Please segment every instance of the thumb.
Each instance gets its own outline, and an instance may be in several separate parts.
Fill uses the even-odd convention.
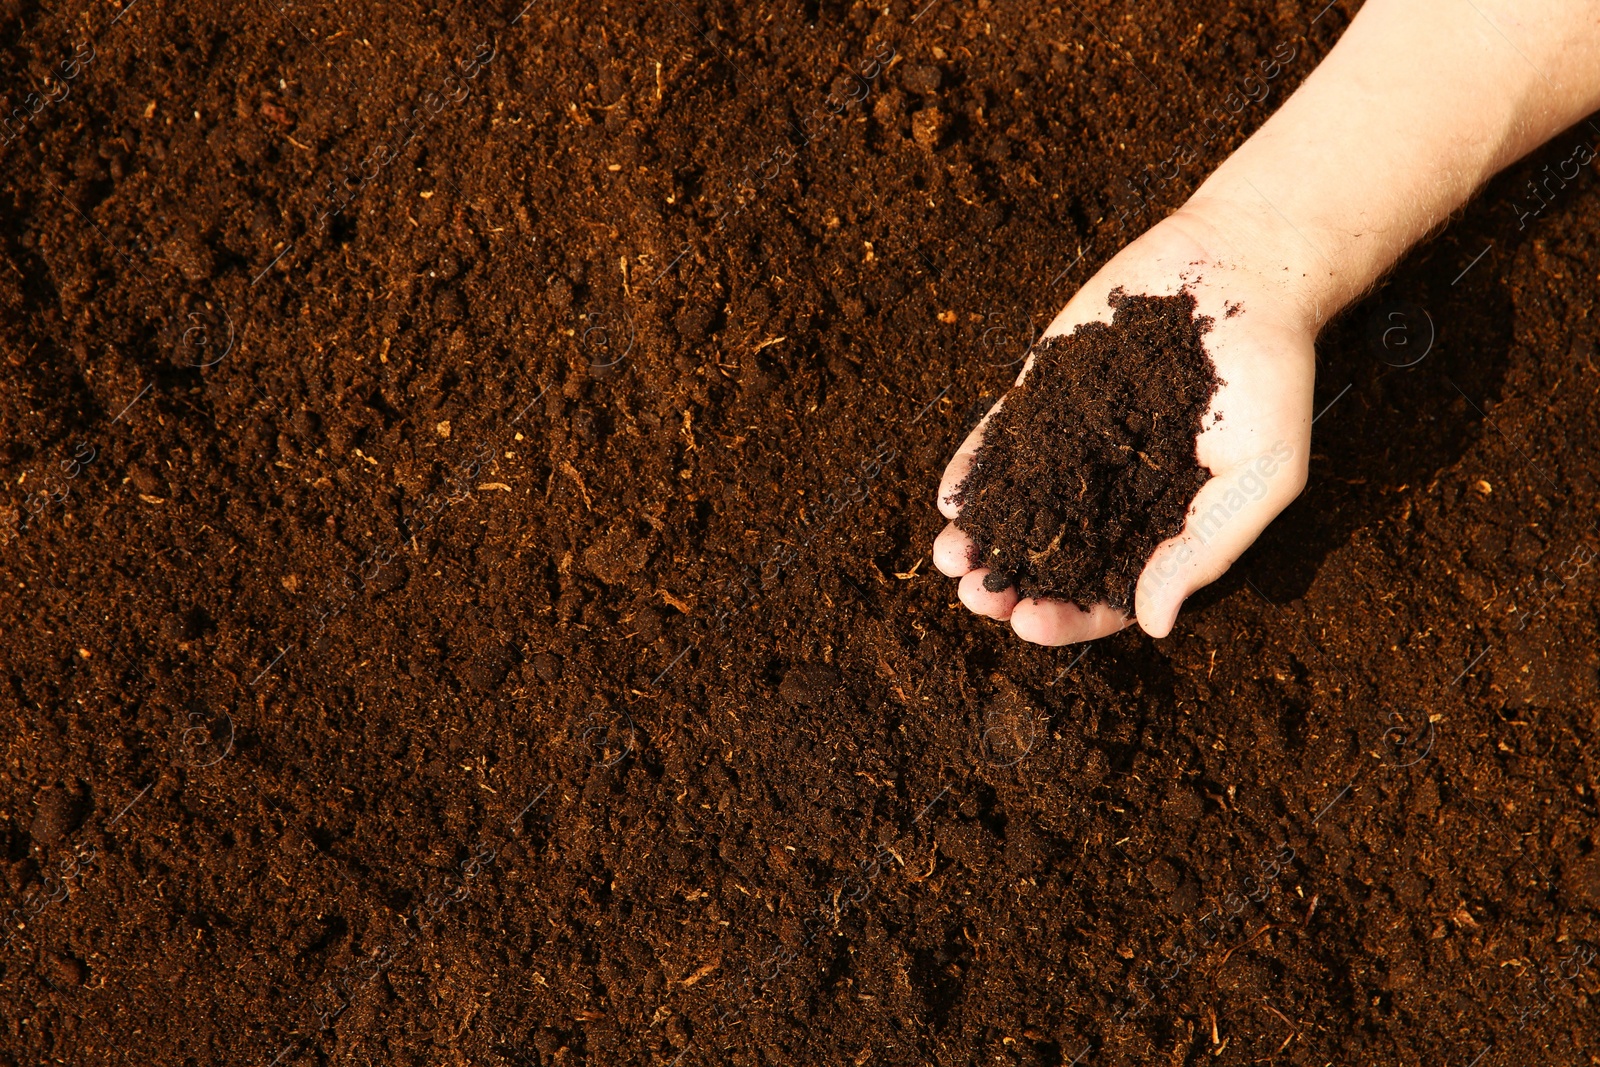
[[[1006,399],[1002,396],[988,411],[963,441],[943,472],[938,491],[937,502],[940,512],[948,519],[954,520],[960,514],[960,507],[955,500],[956,494],[972,468],[976,454],[983,443],[985,431],[989,423],[1001,409]]]
[[[1212,477],[1197,493],[1180,534],[1157,547],[1141,573],[1135,592],[1135,611],[1141,627],[1154,638],[1166,637],[1173,627],[1182,604],[1194,592],[1220,577],[1285,507],[1297,497],[1305,485],[1308,460],[1304,444],[1298,449],[1282,440],[1263,453]]]

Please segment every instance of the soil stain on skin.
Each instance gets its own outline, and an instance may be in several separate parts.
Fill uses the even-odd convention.
[[[988,425],[972,469],[954,496],[962,510],[955,524],[973,539],[973,565],[991,568],[983,583],[992,592],[1015,585],[1021,597],[1064,599],[1085,608],[1103,602],[1129,613],[1138,576],[1157,545],[1180,531],[1192,500],[1209,475],[1196,459],[1195,441],[1219,381],[1202,341],[1212,320],[1195,314],[1195,300],[1187,291],[1168,297],[1125,294],[1120,288],[1110,295],[1113,323],[1087,323],[1067,335],[1049,338],[1034,349],[1034,365]]]

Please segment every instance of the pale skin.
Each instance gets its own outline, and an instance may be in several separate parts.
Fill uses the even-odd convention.
[[[984,589],[988,569],[972,565],[970,539],[951,521],[933,542],[933,561],[942,573],[958,579],[962,604],[977,614],[1006,621],[1023,640],[1055,646],[1104,637],[1136,621],[1153,638],[1169,635],[1186,597],[1222,575],[1305,486],[1310,451],[1315,338],[1327,319],[1369,290],[1403,254],[1462,206],[1494,174],[1600,108],[1600,0],[1367,0],[1333,50],[1273,116],[1205,180],[1183,206],[1125,247],[1075,294],[1044,333],[1066,334],[1085,322],[1111,320],[1110,291],[1170,295],[1187,285],[1201,313],[1216,322],[1204,341],[1223,381],[1196,441],[1198,461],[1210,472],[1179,535],[1159,545],[1138,579],[1131,618],[1103,603],[1090,609]],[[960,512],[951,500],[1001,399],[961,446],[942,475],[937,505],[948,520]],[[1586,127],[1572,138],[1594,146],[1600,137]]]

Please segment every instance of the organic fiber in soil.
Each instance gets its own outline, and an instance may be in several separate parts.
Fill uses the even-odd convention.
[[[990,568],[983,585],[993,592],[1015,585],[1022,597],[1064,599],[1085,608],[1101,602],[1129,613],[1138,576],[1158,544],[1181,531],[1190,503],[1209,475],[1196,459],[1195,440],[1219,382],[1202,340],[1212,320],[1195,314],[1195,301],[1187,291],[1168,297],[1130,295],[1112,292],[1113,323],[1092,322],[1038,344],[1029,373],[987,425],[972,468],[954,496],[962,510],[955,524],[973,539],[972,564]]]
[[[1589,169],[1541,202],[1525,192],[1542,168],[1570,174],[1575,131],[1507,173],[1321,338],[1310,486],[1224,578],[1192,598],[1168,640],[1126,631],[1085,648],[1041,649],[964,610],[928,562],[937,478],[957,444],[1014,378],[1031,334],[1141,228],[1170,211],[1292,91],[1347,27],[1351,3],[729,2],[411,5],[144,1],[0,5],[0,94],[11,123],[0,161],[0,1065],[369,1067],[1134,1065],[1583,1063],[1599,1047],[1600,768],[1594,549],[1600,505],[1600,192]]]

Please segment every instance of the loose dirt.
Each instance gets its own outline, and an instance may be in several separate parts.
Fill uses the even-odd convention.
[[[0,915],[0,1064],[920,1064],[1579,1063],[1595,1049],[1597,842],[1595,533],[1600,195],[1587,171],[1528,221],[1526,181],[1572,155],[1574,133],[1511,171],[1322,339],[1310,489],[1160,643],[1130,631],[1083,649],[1034,648],[963,610],[928,563],[938,472],[1076,285],[1188,191],[1279,104],[1349,23],[1347,5],[953,3],[531,6],[221,5],[5,6],[0,83],[15,134],[0,150],[0,508]]]

